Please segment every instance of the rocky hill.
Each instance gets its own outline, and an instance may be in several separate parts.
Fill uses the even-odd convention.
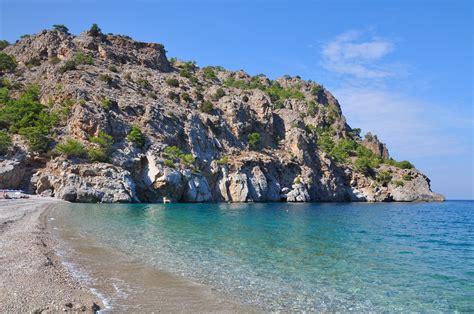
[[[65,26],[55,25],[54,29],[23,37],[14,44],[1,43],[0,62],[0,149],[0,188],[21,188],[29,192],[80,202],[201,202],[216,201],[249,202],[284,201],[293,202],[328,201],[432,201],[443,200],[442,196],[431,191],[429,179],[406,161],[398,162],[390,158],[387,148],[373,135],[360,136],[360,130],[351,128],[346,122],[338,102],[331,93],[319,84],[288,75],[272,81],[264,75],[251,76],[243,71],[230,71],[220,67],[197,67],[195,63],[166,58],[166,50],[160,44],[137,42],[127,36],[103,34],[96,25],[78,36],[71,35]]]

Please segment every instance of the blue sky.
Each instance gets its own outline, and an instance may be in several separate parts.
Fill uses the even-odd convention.
[[[288,74],[319,82],[332,91],[339,100],[350,125],[375,133],[387,144],[393,157],[397,159],[408,159],[431,178],[433,189],[452,199],[474,199],[473,145],[473,2],[469,0],[353,1],[348,0],[318,1],[110,1],[12,1],[0,0],[0,37],[13,42],[23,34],[35,33],[54,24],[66,24],[75,35],[96,23],[106,32],[125,34],[142,41],[158,42],[164,44],[170,56],[197,61],[200,66],[220,65],[233,70],[243,69],[251,74],[264,73],[273,78]]]

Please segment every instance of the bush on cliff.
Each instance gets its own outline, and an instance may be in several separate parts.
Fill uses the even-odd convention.
[[[12,72],[16,69],[17,65],[16,59],[14,57],[7,54],[3,52],[0,52],[0,72]]]
[[[254,150],[257,149],[260,143],[261,137],[259,133],[255,132],[253,133],[251,133],[248,137],[248,144],[250,148]]]
[[[0,155],[5,155],[9,150],[12,145],[12,143],[10,135],[5,131],[0,131]]]
[[[133,125],[127,137],[128,140],[136,145],[137,147],[142,148],[144,147],[145,143],[145,137],[138,126],[137,125]]]
[[[100,35],[101,31],[101,30],[98,26],[98,25],[94,23],[94,25],[93,23],[90,29],[89,28],[88,34],[94,37],[96,37]]]
[[[406,160],[400,161],[399,162],[391,158],[389,159],[384,160],[384,163],[388,165],[394,166],[401,169],[410,169],[414,168],[414,165],[410,163],[410,162]]]
[[[213,103],[207,100],[203,102],[202,103],[200,107],[201,112],[208,113],[208,114],[211,113],[214,108]]]
[[[107,162],[109,159],[109,154],[113,144],[113,140],[112,136],[106,133],[107,132],[100,131],[98,135],[90,138],[90,142],[94,143],[99,147],[90,148],[88,152],[89,159],[94,162]]]
[[[207,66],[209,67],[205,67],[202,69],[203,71],[204,78],[209,79],[216,79],[217,77],[214,71],[213,67]]]
[[[68,60],[59,68],[58,72],[62,74],[68,71],[76,70],[76,62],[73,60]]]
[[[69,34],[69,30],[65,25],[61,24],[54,24],[53,27],[53,29],[57,31],[65,34]]]
[[[0,40],[0,51],[4,49],[8,46],[11,44],[7,41],[5,40]]]
[[[170,78],[166,80],[166,82],[169,86],[174,87],[179,87],[180,84],[178,79],[174,78]]]
[[[66,142],[58,144],[55,149],[56,152],[60,154],[65,155],[68,157],[81,157],[85,155],[86,151],[83,145],[78,141],[74,139],[68,139]]]
[[[31,85],[23,92],[19,98],[15,99],[8,99],[0,109],[0,127],[7,129],[12,133],[20,134],[28,141],[31,151],[41,153],[47,151],[50,141],[50,131],[53,126],[57,124],[58,120],[58,115],[48,113],[45,107],[39,101],[40,88],[36,85]]]

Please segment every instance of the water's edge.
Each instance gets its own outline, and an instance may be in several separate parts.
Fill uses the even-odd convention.
[[[186,311],[199,311],[203,312],[216,310],[233,311],[258,312],[257,308],[251,308],[233,296],[227,295],[202,284],[145,264],[112,248],[99,244],[92,236],[86,236],[75,230],[64,228],[65,222],[56,212],[61,209],[57,207],[49,210],[46,214],[48,226],[58,243],[58,254],[65,266],[75,278],[89,288],[102,302],[105,308],[100,312],[117,311],[163,311],[167,312]]]

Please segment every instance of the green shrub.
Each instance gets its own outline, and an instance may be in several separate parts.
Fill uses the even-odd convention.
[[[4,49],[8,46],[11,44],[7,41],[5,40],[0,40],[0,51]]]
[[[170,98],[170,99],[178,102],[180,101],[180,97],[179,94],[172,91],[169,91],[168,94],[168,98]]]
[[[16,99],[8,99],[0,108],[0,128],[8,129],[12,133],[16,133],[21,135],[28,141],[31,151],[40,153],[47,151],[50,141],[49,133],[51,129],[58,121],[57,116],[46,111],[44,106],[39,101],[39,96],[40,88],[36,85],[31,85]]]
[[[396,180],[392,181],[392,184],[396,187],[402,187],[404,186],[404,182],[400,180]]]
[[[192,75],[189,79],[191,83],[194,83],[192,84],[197,85],[199,83],[199,79],[197,77],[193,76]]]
[[[311,92],[314,96],[318,96],[323,90],[323,87],[320,85],[315,85],[314,87],[313,85]]]
[[[181,163],[182,163],[189,166],[190,165],[194,164],[195,160],[194,156],[191,154],[184,154],[180,148],[176,146],[168,146],[164,149],[164,153],[172,159],[175,160],[175,159],[179,159]],[[166,165],[166,161],[165,159],[165,163]]]
[[[318,133],[317,142],[317,146],[323,150],[325,152],[329,154],[334,148],[335,147],[335,143],[330,133],[328,132],[323,132],[319,134]]]
[[[410,169],[415,168],[413,167],[415,166],[408,161],[404,160],[399,162],[395,165],[399,168],[404,169]]]
[[[360,137],[361,129],[359,128],[354,128],[350,130],[349,133],[350,136],[355,139],[360,139]]]
[[[139,87],[139,88],[144,89],[152,89],[152,85],[150,84],[148,80],[144,79],[143,80],[142,78],[138,80],[137,83]]]
[[[100,35],[101,31],[101,30],[98,26],[98,25],[94,23],[91,27],[88,32],[90,36],[96,37]]]
[[[0,129],[0,155],[4,155],[8,152],[12,145],[12,141],[10,135],[5,131],[1,131]]]
[[[31,69],[32,68],[38,66],[42,65],[41,64],[41,61],[37,58],[33,58],[31,59],[25,64],[27,68]]]
[[[213,99],[217,101],[218,100],[224,96],[226,95],[224,90],[221,88],[219,88],[215,91],[217,92],[213,95]]]
[[[308,115],[312,116],[316,115],[317,111],[318,111],[318,107],[317,103],[313,100],[311,100],[307,103],[308,107]]]
[[[217,164],[220,165],[225,165],[229,163],[229,157],[227,156],[223,156],[223,157],[217,160]]]
[[[358,147],[356,142],[352,140],[344,139],[337,143],[329,153],[330,156],[335,160],[343,163],[347,163],[349,158],[350,154],[355,152],[357,148]]]
[[[172,168],[175,168],[175,165],[173,161],[169,159],[165,159],[164,162],[165,166]]]
[[[100,131],[98,135],[90,138],[90,142],[95,143],[99,147],[90,148],[88,152],[89,159],[94,162],[108,162],[109,154],[113,144],[113,137],[108,134],[102,131]]]
[[[191,78],[192,76],[191,72],[186,69],[181,69],[180,72],[180,76],[183,77],[187,78]]]
[[[76,67],[76,62],[73,60],[68,60],[59,68],[58,72],[62,74],[68,71],[74,70],[78,69]]]
[[[19,129],[19,134],[23,136],[27,140],[30,150],[36,153],[44,153],[48,151],[49,146],[51,142],[49,135],[49,127],[45,126],[30,126],[32,127],[27,127]]]
[[[194,156],[191,154],[182,154],[180,158],[182,162],[186,165],[190,165],[194,164],[195,160]]]
[[[114,103],[111,99],[103,99],[101,103],[103,108],[107,110],[110,110],[112,107]]]
[[[85,155],[86,151],[83,145],[78,141],[74,139],[68,139],[66,142],[58,144],[55,149],[59,154],[65,155],[69,157],[80,157]]]
[[[260,143],[261,137],[259,133],[255,132],[253,133],[251,133],[248,137],[248,144],[250,148],[254,150],[257,149]]]
[[[409,174],[403,174],[402,177],[403,180],[407,181],[411,181],[413,179],[411,175]]]
[[[17,65],[16,59],[14,57],[7,54],[3,52],[0,52],[0,72],[12,72],[16,69]]]
[[[186,102],[191,102],[192,100],[192,99],[188,93],[182,93],[181,95],[181,99]]]
[[[360,145],[356,148],[356,153],[358,157],[354,164],[355,164],[356,169],[363,173],[367,174],[372,171],[372,169],[380,167],[381,159],[377,156],[370,150]]]
[[[145,138],[145,137],[138,126],[137,125],[133,125],[127,137],[127,138],[129,141],[134,143],[137,147],[142,148],[145,146],[146,139]]]
[[[372,135],[369,131],[368,133],[366,133],[364,137],[366,141],[374,141],[372,140],[377,139],[376,136]]]
[[[173,66],[176,64],[177,60],[177,58],[175,57],[171,57],[169,60],[170,64]]]
[[[404,160],[399,162],[391,158],[389,159],[384,160],[384,163],[388,165],[394,166],[401,169],[411,169],[415,166],[408,161]]]
[[[97,136],[94,136],[89,139],[90,141],[91,142],[96,144],[103,148],[110,149],[113,144],[113,140],[112,136],[101,130]]]
[[[100,80],[107,83],[107,84],[111,84],[113,82],[113,78],[110,75],[106,74],[102,74],[100,75],[99,76],[99,80]]]
[[[8,102],[10,98],[9,93],[9,89],[7,87],[3,87],[1,88],[0,89],[0,105],[4,104]]]
[[[65,25],[59,24],[54,24],[53,26],[54,30],[55,30],[62,33],[67,34],[69,34],[69,30]]]
[[[180,83],[179,85],[179,80],[175,78],[168,78],[166,81],[166,83],[170,86],[175,87],[179,87]]]
[[[272,101],[284,100],[289,98],[303,100],[305,99],[304,95],[301,91],[297,90],[289,89],[282,88],[280,84],[278,82],[274,82],[271,86],[270,88],[266,88],[265,92],[266,91],[270,97]]]
[[[210,114],[213,110],[213,103],[207,100],[203,102],[202,102],[200,107],[200,111],[206,113]]]
[[[82,64],[86,64],[91,65],[94,63],[93,57],[92,56],[87,54],[82,50],[78,50],[75,55],[75,61],[76,65]]]
[[[381,185],[385,186],[389,184],[392,178],[392,176],[390,172],[385,170],[379,171],[376,177],[376,181],[380,183]]]
[[[189,61],[181,64],[180,67],[181,68],[185,70],[190,72],[194,72],[196,68],[196,62],[194,61]]]
[[[168,146],[164,149],[164,153],[170,157],[174,159],[178,159],[183,154],[180,148],[176,146]]]
[[[213,67],[207,66],[209,67],[205,67],[201,70],[203,70],[203,74],[204,78],[209,79],[216,79],[217,77],[214,71]]]
[[[100,148],[95,147],[88,149],[88,158],[93,162],[107,162],[108,160],[108,153],[104,148],[98,147]]]

